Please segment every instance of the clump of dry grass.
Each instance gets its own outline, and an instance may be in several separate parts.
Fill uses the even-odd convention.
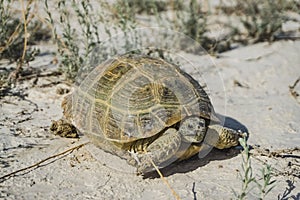
[[[210,50],[212,47],[211,39],[209,38],[205,35],[208,30],[207,27],[207,23],[208,13],[204,12],[199,2],[195,0],[190,0],[188,7],[186,9],[187,16],[181,15],[181,12],[178,13],[179,25],[179,31],[185,34],[193,39],[197,42],[206,50]]]
[[[31,47],[41,41],[49,40],[51,36],[48,29],[44,26],[42,22],[37,19],[36,13],[34,9],[36,9],[34,1],[26,1],[21,0],[18,2],[14,2],[10,0],[0,0],[0,60],[4,59],[12,63],[16,63],[16,67],[13,69],[6,69],[5,67],[1,70],[0,83],[0,87],[1,91],[2,91],[10,87],[11,83],[16,81],[21,73],[23,69],[23,65],[26,64],[35,59],[39,52],[38,48]],[[15,8],[22,8],[19,10]]]
[[[49,33],[49,29],[47,29],[43,26],[42,22],[35,19],[35,14],[34,8],[33,1],[29,1],[25,6],[25,2],[21,1],[20,2],[22,6],[20,11],[12,7],[12,1],[8,0],[0,0],[0,52],[0,59],[7,59],[11,61],[16,61],[26,63],[32,61],[38,52],[38,49],[33,49],[29,46],[35,44],[40,41],[49,40],[51,36]]]
[[[57,4],[57,9],[59,16],[58,23],[53,16],[49,8],[48,1],[46,0],[45,3],[45,10],[48,16],[47,20],[52,26],[55,42],[58,48],[58,52],[61,61],[60,65],[60,69],[65,75],[68,80],[73,81],[77,75],[78,71],[87,66],[92,58],[90,56],[97,56],[98,62],[103,61],[116,51],[111,43],[110,51],[105,51],[108,49],[102,49],[98,55],[92,55],[94,49],[100,46],[106,38],[104,37],[110,37],[117,33],[120,29],[124,32],[135,27],[135,17],[128,2],[124,2],[121,4],[110,4],[105,1],[93,2],[97,5],[93,5],[88,1],[80,1],[75,0],[69,1],[63,0],[59,0]],[[61,34],[56,30],[62,30]],[[92,8],[97,7],[97,10]],[[96,12],[100,10],[102,12]],[[99,29],[103,26],[103,29]]]
[[[119,1],[120,6],[121,5],[125,3],[126,3],[130,6],[133,13],[139,13],[137,14],[145,13],[151,15],[152,15],[158,12],[166,11],[167,7],[167,5],[166,1],[154,0],[129,0],[125,2],[123,1]]]
[[[84,1],[80,4],[78,4],[74,1],[63,1],[65,0],[58,1],[57,8],[58,13],[59,11],[59,23],[62,30],[62,35],[58,34],[54,19],[48,5],[48,1],[46,0],[45,3],[45,9],[48,15],[47,21],[51,24],[53,32],[55,42],[58,48],[58,53],[61,57],[60,69],[63,71],[67,79],[74,79],[79,68],[83,65],[84,61],[84,57],[87,56],[99,38],[98,36],[98,32],[93,25],[93,22],[89,14],[91,6],[88,2]],[[82,34],[71,24],[72,19],[73,21],[75,17],[71,15],[69,11],[72,7],[72,11],[77,14],[76,16],[81,25],[80,30],[82,33],[83,38],[78,37]],[[82,47],[78,44],[81,40],[84,44],[84,51],[80,49]]]
[[[294,0],[268,0],[264,1],[254,0],[236,0],[234,6],[230,7],[221,7],[221,8],[225,14],[231,15],[233,14],[237,16],[243,27],[244,31],[236,28],[235,36],[237,39],[233,42],[238,42],[244,44],[250,44],[267,41],[271,42],[279,39],[279,35],[284,34],[282,30],[282,24],[287,21],[286,12],[290,10],[294,11],[298,10]]]

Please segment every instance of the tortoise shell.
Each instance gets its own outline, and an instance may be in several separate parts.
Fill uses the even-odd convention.
[[[185,118],[191,116],[200,116],[208,120],[214,113],[212,105],[207,94],[199,84],[189,75],[183,71],[177,66],[162,59],[139,55],[122,55],[109,60],[94,69],[84,80],[75,91],[64,100],[63,105],[65,117],[71,120],[79,130],[85,133],[111,141],[121,143],[126,143],[135,141],[144,138],[149,138],[161,132],[168,127],[174,126],[179,123]]]

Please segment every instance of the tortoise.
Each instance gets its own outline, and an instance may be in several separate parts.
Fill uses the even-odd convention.
[[[65,97],[62,103],[62,107],[64,111],[64,116],[68,123],[74,124],[78,129],[89,137],[93,143],[102,149],[123,158],[136,167],[138,173],[145,173],[153,170],[153,163],[159,167],[163,167],[174,161],[187,159],[201,151],[211,147],[222,149],[238,145],[239,138],[243,136],[240,132],[223,126],[216,114],[208,95],[198,82],[176,65],[159,58],[142,55],[125,54],[110,59],[94,69],[85,79],[74,92]],[[57,122],[51,130],[62,130],[57,128]]]

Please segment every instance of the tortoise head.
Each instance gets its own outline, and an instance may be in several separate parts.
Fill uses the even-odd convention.
[[[180,135],[181,135],[185,142],[194,143],[199,143],[203,141],[206,131],[205,120],[199,117],[190,117],[186,119],[180,124],[179,131]]]

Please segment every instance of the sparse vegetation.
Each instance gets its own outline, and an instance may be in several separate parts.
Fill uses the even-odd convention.
[[[255,188],[258,192],[257,197],[262,200],[266,197],[269,192],[275,187],[274,182],[275,184],[275,180],[272,180],[272,167],[269,165],[264,165],[262,169],[261,170],[261,176],[259,177],[253,175],[253,170],[251,160],[250,148],[248,144],[247,143],[246,138],[240,138],[240,143],[243,148],[242,157],[242,171],[239,175],[241,180],[242,180],[242,187],[240,191],[240,192],[233,190],[235,197],[240,200],[247,198],[247,195],[251,192],[255,191]]]
[[[128,4],[133,12],[133,13],[137,13],[140,14],[144,13],[152,15],[158,12],[166,11],[167,7],[167,3],[165,1],[153,0],[129,0],[125,2],[123,1],[119,1],[119,4]]]
[[[10,88],[11,82],[15,82],[18,78],[23,68],[22,69],[23,64],[27,64],[34,59],[39,52],[39,48],[33,48],[33,44],[34,45],[41,41],[49,40],[51,36],[48,29],[44,26],[42,22],[36,19],[34,12],[35,7],[34,5],[34,1],[28,1],[25,6],[25,2],[21,1],[22,3],[21,10],[17,10],[13,5],[13,1],[9,0],[0,0],[0,60],[5,59],[9,62],[15,62],[17,66],[13,69],[7,69],[5,68],[1,69],[0,84],[0,89],[5,88]]]
[[[222,52],[231,49],[231,43],[240,43],[244,44],[265,41],[274,41],[276,37],[281,31],[281,26],[284,20],[284,15],[282,12],[282,6],[288,8],[286,3],[281,0],[275,3],[269,0],[259,5],[256,0],[236,1],[236,5],[233,10],[239,18],[247,33],[243,33],[236,28],[232,26],[231,37],[220,40],[214,38],[208,37],[207,33],[210,31],[208,27],[208,18],[211,13],[203,10],[202,4],[195,0],[185,2],[178,0],[168,4],[166,2],[154,0],[148,1],[121,1],[111,4],[105,1],[96,3],[101,12],[96,12],[88,1],[84,2],[74,0],[70,2],[63,0],[58,1],[58,9],[60,16],[59,25],[63,32],[61,35],[57,34],[57,25],[49,11],[46,0],[46,10],[49,20],[52,24],[59,54],[61,58],[60,68],[65,74],[68,79],[74,79],[79,69],[85,66],[89,59],[93,48],[103,43],[106,37],[111,37],[115,34],[122,32],[125,36],[126,40],[123,48],[131,50],[134,45],[133,42],[138,42],[140,35],[134,35],[135,41],[131,38],[135,28],[142,26],[151,26],[151,23],[140,22],[137,18],[138,14],[146,14],[154,16],[154,24],[159,24],[160,27],[172,29],[185,34],[195,40],[205,50],[212,54],[216,52]],[[100,51],[98,60],[104,60],[118,51],[118,42],[112,40],[110,46]],[[180,44],[182,49],[191,52],[199,52],[199,49],[189,49],[189,45],[184,41]],[[162,13],[172,8],[173,16]],[[104,25],[104,30],[100,31],[99,26]],[[81,28],[74,28],[76,24]],[[72,23],[69,21],[72,16]]]
[[[38,53],[38,49],[29,47],[32,45],[34,45],[41,41],[46,41],[50,39],[49,29],[43,26],[42,22],[35,19],[33,8],[33,1],[28,2],[28,3],[22,12],[24,13],[24,19],[22,19],[22,13],[17,13],[16,15],[16,10],[12,8],[12,2],[9,0],[1,0],[0,3],[0,53],[0,59],[7,59],[11,61],[16,61],[26,63],[31,62]],[[24,58],[22,58],[24,49],[27,45],[29,46],[25,51]],[[27,34],[25,37],[25,25]],[[25,46],[25,38],[27,43]]]
[[[83,65],[86,60],[85,59],[91,52],[100,39],[98,33],[98,27],[94,24],[97,24],[90,12],[91,12],[92,7],[89,2],[85,1],[78,3],[75,1],[70,1],[60,0],[57,5],[57,10],[59,13],[59,27],[62,31],[61,36],[57,32],[57,27],[48,5],[48,1],[46,0],[45,3],[46,11],[48,15],[48,20],[52,26],[54,38],[58,48],[58,52],[61,57],[61,61],[60,68],[65,74],[67,79],[74,79],[79,69]],[[72,23],[76,20],[80,25],[79,29],[74,27]]]
[[[245,44],[249,44],[267,41],[271,42],[279,38],[279,34],[283,34],[282,25],[287,19],[286,15],[286,11],[290,10],[294,11],[298,9],[295,1],[291,0],[268,0],[264,1],[254,0],[236,0],[235,5],[230,10],[227,6],[222,8],[223,12],[227,14],[235,14],[239,19],[242,25],[245,30],[240,30],[236,29],[237,42]]]
[[[186,13],[178,12],[177,17],[178,15],[179,23],[179,29],[178,31],[183,33],[190,37],[200,44],[205,50],[210,50],[212,47],[212,43],[211,39],[206,36],[207,30],[208,32],[207,25],[207,20],[208,14],[204,12],[199,2],[195,0],[190,0],[188,7],[186,9]],[[182,14],[187,14],[186,16]],[[186,49],[188,48],[187,46]]]
[[[95,7],[88,1],[82,1],[74,0],[70,1],[60,0],[57,5],[57,10],[59,14],[59,21],[57,24],[49,9],[48,2],[47,0],[45,2],[45,9],[48,15],[48,20],[52,26],[55,42],[58,48],[58,52],[61,58],[60,69],[65,74],[67,79],[73,81],[76,76],[79,69],[85,67],[90,60],[93,50],[101,44],[103,43],[106,37],[110,37],[118,32],[119,29],[125,32],[131,29],[135,28],[134,13],[131,9],[128,2],[123,2],[122,5],[117,3],[112,5],[106,2],[98,2],[96,11],[92,8]],[[108,58],[115,50],[113,44],[111,44],[110,51],[105,51],[108,49],[104,49],[99,54],[99,60],[104,60]],[[62,30],[62,34],[58,34],[58,29]],[[103,31],[99,29],[103,27]],[[96,12],[100,10],[102,12]]]
[[[136,27],[143,27],[152,26],[156,24],[163,28],[174,30],[187,35],[196,41],[207,51],[212,54],[224,51],[231,49],[231,43],[240,43],[245,44],[276,40],[278,35],[282,33],[282,25],[286,20],[285,11],[299,12],[299,2],[292,0],[286,1],[282,0],[258,2],[258,0],[236,0],[232,7],[222,7],[223,12],[229,15],[235,15],[239,20],[245,30],[240,30],[232,25],[231,35],[227,36],[226,40],[219,40],[208,36],[210,31],[208,20],[209,16],[215,14],[211,12],[203,9],[203,2],[192,0],[185,2],[181,0],[175,0],[170,2],[157,0],[146,0],[138,1],[134,0],[126,1],[116,1],[114,4],[107,1],[96,1],[92,3],[90,1],[74,0],[70,1],[60,0],[56,3],[56,10],[59,15],[56,20],[49,8],[48,1],[45,1],[45,11],[48,15],[47,20],[51,24],[55,42],[57,44],[61,70],[65,75],[67,79],[74,79],[79,69],[86,66],[92,52],[95,47],[102,43],[108,38],[120,32],[124,33],[133,32]],[[11,0],[0,0],[1,15],[0,24],[0,59],[7,59],[23,63],[27,63],[34,59],[39,50],[31,48],[31,45],[41,40],[48,40],[50,37],[49,30],[44,28],[45,24],[38,20],[34,20],[35,16],[34,11],[34,1],[28,1],[22,12],[17,15],[13,12]],[[112,41],[111,46],[101,51],[100,60],[104,60],[110,55],[116,53],[117,44]],[[131,49],[133,40],[127,39],[124,49]],[[152,20],[147,22],[140,19],[140,15],[148,15]],[[182,41],[181,48],[189,51],[189,46]],[[140,35],[135,35],[138,42]]]
[[[259,199],[265,199],[265,198],[268,194],[275,186],[275,184],[276,180],[270,180],[273,178],[272,173],[272,169],[271,165],[265,165],[261,170],[261,179],[257,180],[255,180],[255,182],[258,188],[259,194]]]
[[[239,0],[236,7],[240,8],[240,12],[245,13],[245,16],[241,18],[241,22],[247,31],[248,37],[252,38],[252,43],[255,43],[263,41],[274,41],[277,33],[281,32],[281,29],[284,18],[283,19],[283,14],[281,9],[285,1],[281,0],[268,0],[263,2],[259,2],[256,0],[249,0],[245,1]]]

